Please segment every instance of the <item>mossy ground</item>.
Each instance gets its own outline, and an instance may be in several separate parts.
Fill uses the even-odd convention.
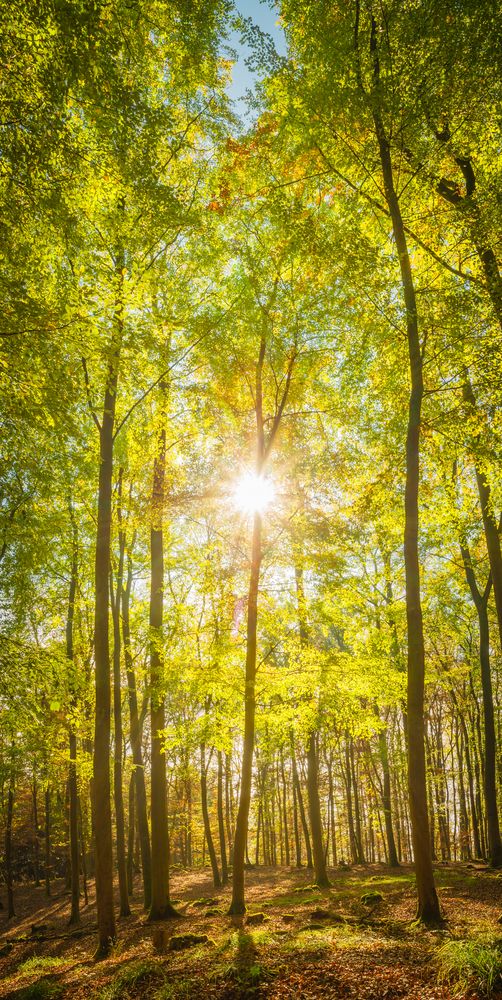
[[[263,911],[268,919],[260,926],[247,925],[245,919],[226,916],[230,889],[214,894],[207,872],[178,873],[173,879],[173,893],[180,901],[184,916],[165,925],[167,937],[183,934],[207,935],[209,939],[184,951],[154,951],[154,927],[145,922],[139,897],[133,903],[133,917],[119,923],[119,943],[106,961],[93,963],[95,910],[92,903],[83,913],[83,937],[67,937],[68,896],[58,883],[52,900],[45,901],[42,890],[26,887],[16,895],[20,917],[8,923],[2,915],[0,945],[12,938],[14,947],[0,960],[0,997],[21,1000],[64,998],[71,1000],[180,1000],[193,997],[202,1000],[233,1000],[237,998],[291,1000],[303,997],[331,1000],[446,1000],[454,996],[470,998],[483,995],[466,975],[459,984],[454,971],[441,979],[441,949],[449,942],[489,942],[496,948],[502,932],[496,921],[502,910],[502,881],[494,872],[442,865],[436,872],[441,901],[448,919],[443,929],[428,930],[413,925],[415,899],[413,873],[408,867],[394,871],[378,865],[330,872],[332,886],[328,889],[315,888],[307,870],[281,869],[256,869],[246,874],[249,913]],[[34,940],[30,933],[33,922],[46,924],[47,941]],[[360,899],[367,893],[381,893],[384,898],[369,911]],[[461,944],[448,952],[449,960],[473,952]],[[315,911],[327,911],[331,916],[315,921]]]

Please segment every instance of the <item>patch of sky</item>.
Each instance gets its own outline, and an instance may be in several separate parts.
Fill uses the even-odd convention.
[[[232,78],[228,88],[229,95],[234,103],[236,112],[245,125],[249,125],[255,113],[252,104],[261,75],[256,63],[256,55],[255,46],[263,49],[263,40],[268,45],[268,39],[272,43],[278,56],[285,56],[287,49],[285,36],[279,21],[279,11],[277,6],[267,0],[234,0],[235,18],[240,18],[247,23],[241,30],[236,24],[229,27],[227,44],[222,55],[236,60],[232,70]]]

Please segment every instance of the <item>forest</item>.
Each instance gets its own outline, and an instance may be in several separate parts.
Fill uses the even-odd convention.
[[[502,531],[501,24],[498,0],[281,0],[270,7],[248,0],[0,0],[0,248],[0,997],[84,1000],[269,997],[442,1000],[502,995]],[[233,89],[245,61],[252,84],[238,100]]]

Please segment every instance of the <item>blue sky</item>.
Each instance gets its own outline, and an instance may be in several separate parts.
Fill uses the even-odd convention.
[[[281,54],[286,54],[286,47],[284,35],[281,28],[277,24],[278,12],[272,3],[264,2],[257,0],[234,0],[236,9],[243,16],[250,19],[273,38],[277,51]],[[256,77],[245,64],[245,60],[250,51],[248,47],[240,44],[239,37],[236,33],[232,32],[229,40],[232,47],[237,51],[238,59],[233,71],[233,80],[229,90],[231,97],[238,102],[237,109],[240,114],[245,114],[245,104],[242,98],[248,88],[253,88]]]

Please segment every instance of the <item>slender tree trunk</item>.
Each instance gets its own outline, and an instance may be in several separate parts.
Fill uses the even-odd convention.
[[[259,577],[262,554],[262,516],[257,512],[254,516],[250,579],[248,597],[244,713],[244,735],[240,793],[233,851],[233,868],[232,897],[229,913],[234,915],[243,914],[245,910],[244,887],[244,865],[249,812],[251,797],[252,772],[255,726],[255,690]]]
[[[479,634],[479,647],[484,725],[484,761],[483,778],[487,823],[489,856],[491,865],[495,867],[502,867],[502,849],[497,800],[496,771],[496,739],[490,657],[489,623],[487,608],[492,579],[491,573],[483,593],[478,589],[469,550],[465,545],[461,545],[461,552],[467,581],[478,616]]]
[[[321,886],[329,886],[323,842],[321,810],[319,792],[319,767],[317,747],[317,735],[314,730],[309,737],[307,748],[307,788],[310,824],[312,835],[312,844],[315,878],[316,883]],[[306,647],[308,643],[307,611],[303,579],[303,567],[301,563],[301,557],[298,552],[295,561],[295,575],[300,641],[302,647]]]
[[[333,755],[331,750],[328,760],[327,758],[328,780],[328,804],[330,820],[331,834],[331,846],[332,864],[334,868],[337,864],[337,841],[335,825],[334,781],[333,780]]]
[[[113,456],[115,415],[119,368],[123,331],[123,258],[117,264],[117,278],[118,284],[112,341],[110,349],[102,418],[99,428],[100,452],[95,567],[95,606],[94,629],[95,663],[95,716],[93,774],[93,816],[95,840],[95,863],[98,939],[96,958],[106,957],[116,937],[113,883],[113,850],[110,784],[110,745],[111,699],[109,635],[109,573],[111,553]]]
[[[365,855],[362,834],[361,814],[359,790],[358,782],[356,776],[355,766],[354,743],[352,737],[349,742],[349,759],[348,763],[351,771],[353,797],[354,805],[355,831],[356,838],[357,864],[365,864]]]
[[[297,792],[295,783],[293,780],[293,825],[294,831],[295,853],[295,861],[297,869],[302,867],[301,845],[298,818]]]
[[[464,781],[464,769],[463,736],[458,719],[456,719],[455,736],[455,743],[457,755],[458,771],[459,805],[459,825],[460,857],[462,861],[468,861],[472,858],[471,850],[467,803]]]
[[[357,864],[359,860],[359,853],[354,818],[352,784],[352,775],[350,763],[350,750],[348,737],[346,737],[345,746],[345,761],[346,783],[347,809],[347,818],[349,834],[349,840],[351,855],[352,864]]]
[[[69,811],[70,869],[71,907],[69,925],[74,926],[80,923],[79,903],[80,891],[80,870],[78,824],[77,750],[77,738],[73,722],[70,722],[69,737],[69,770],[68,777]],[[74,667],[73,660],[74,654],[73,633],[76,595],[78,578],[78,544],[76,524],[71,510],[72,536],[72,558],[66,626],[66,654],[69,665],[70,679],[70,688],[73,688],[74,679],[73,675]],[[72,695],[72,705],[75,705],[75,697]]]
[[[82,813],[80,797],[77,798],[78,821],[78,830],[80,846],[80,853],[82,870],[82,874],[84,897],[84,906],[88,905],[87,867],[87,848],[86,837]]]
[[[392,815],[391,784],[387,740],[387,725],[385,727],[379,730],[378,737],[379,756],[382,769],[383,782],[382,791],[382,805],[384,816],[385,828],[385,832],[387,844],[388,864],[392,867],[399,867],[393,828]],[[376,715],[379,715],[377,707],[375,706]]]
[[[48,784],[45,791],[45,892],[47,897],[51,897],[51,794],[50,787]]]
[[[221,888],[221,881],[211,829],[208,806],[207,791],[207,773],[206,764],[205,745],[203,742],[200,747],[200,775],[201,797],[201,803],[205,835],[208,849],[213,878],[213,883],[215,888]]]
[[[37,888],[40,884],[40,855],[39,832],[38,809],[38,789],[35,768],[34,764],[33,775],[32,795],[33,811],[34,845],[35,851],[35,885]]]
[[[228,847],[228,864],[233,865],[233,838],[232,834],[233,820],[233,809],[232,798],[233,796],[232,787],[231,753],[225,754],[225,819]]]
[[[221,751],[218,751],[217,798],[218,827],[221,863],[221,879],[222,885],[228,884],[228,871],[226,849],[224,812],[223,803],[223,755]]]
[[[135,785],[135,772],[133,771],[130,778],[128,800],[129,806],[128,829],[127,864],[127,879],[128,893],[129,897],[133,897],[134,887],[134,855],[136,826],[135,807],[136,792]]]
[[[112,572],[110,570],[110,591],[113,626],[113,707],[114,729],[114,754],[113,765],[117,860],[120,907],[120,916],[124,918],[130,915],[128,891],[125,839],[125,826],[123,792],[122,757],[123,747],[121,672],[120,598],[123,585],[123,573],[124,553],[123,546],[120,546],[115,595],[114,593]],[[119,473],[118,503],[121,504],[122,481],[122,469]]]
[[[305,841],[307,864],[307,869],[313,869],[314,865],[313,862],[312,851],[308,826],[299,777],[295,753],[292,748],[293,781],[296,792],[297,800],[303,834]]]
[[[418,897],[417,918],[426,923],[441,921],[441,913],[434,881],[429,832],[424,734],[424,695],[425,657],[420,585],[420,570],[418,546],[419,519],[418,508],[420,477],[420,433],[421,413],[424,390],[423,379],[423,361],[419,333],[417,306],[412,271],[399,200],[395,189],[390,147],[380,112],[380,76],[377,23],[371,16],[370,53],[373,65],[373,89],[370,100],[383,177],[385,198],[389,209],[400,268],[403,295],[405,307],[411,388],[409,400],[406,457],[404,555],[408,646],[407,728],[408,742],[408,782],[415,871]]]
[[[122,633],[126,671],[128,684],[128,695],[130,722],[130,738],[133,760],[133,774],[136,799],[136,817],[140,846],[143,885],[144,907],[148,912],[151,904],[151,888],[152,882],[150,837],[149,833],[147,809],[147,799],[143,759],[141,726],[138,708],[136,678],[131,648],[129,606],[132,586],[132,561],[129,555],[126,586],[122,588]],[[122,532],[121,545],[125,546],[125,536]]]
[[[13,885],[12,854],[12,833],[14,802],[14,780],[11,774],[8,792],[7,803],[7,810],[5,832],[5,870],[7,897],[7,921],[15,916]]]
[[[247,607],[247,627],[244,708],[244,733],[240,791],[233,852],[233,874],[232,897],[229,913],[233,915],[243,914],[245,910],[244,887],[244,862],[247,846],[248,821],[251,797],[253,756],[255,735],[255,695],[257,647],[258,598],[262,550],[262,515],[256,510],[253,521],[250,574]],[[256,469],[257,475],[262,475],[277,433],[288,397],[296,351],[291,352],[280,402],[276,400],[276,409],[267,438],[265,434],[266,423],[263,411],[263,369],[266,351],[266,335],[271,322],[270,315],[277,291],[277,280],[267,306],[262,306],[262,332],[256,368],[256,378],[254,400],[257,438]]]
[[[151,753],[151,855],[152,887],[149,920],[168,919],[177,915],[169,899],[169,857],[166,762],[163,744],[163,733],[165,726],[164,682],[163,673],[163,599],[164,577],[163,528],[163,509],[165,497],[166,432],[163,423],[159,435],[157,454],[154,461],[152,504],[152,520],[150,538],[151,566],[150,621]]]
[[[496,609],[500,644],[502,649],[502,550],[497,519],[494,513],[491,489],[487,476],[478,459],[475,457],[475,468],[477,485],[482,515],[485,538],[488,555]],[[478,409],[471,383],[468,379],[464,385],[464,398],[474,416],[478,417]]]
[[[469,733],[463,711],[460,707],[454,691],[452,690],[451,695],[456,712],[458,721],[461,729],[463,750],[465,759],[467,778],[467,784],[469,795],[469,801],[473,839],[474,855],[477,859],[482,857],[479,829],[479,821],[476,803],[475,786],[469,738]]]
[[[312,837],[312,846],[314,863],[315,883],[324,887],[331,885],[327,874],[325,854],[323,844],[322,824],[319,791],[318,768],[318,756],[316,734],[312,733],[309,739],[307,751],[307,786]]]
[[[284,835],[285,853],[285,862],[287,867],[291,865],[289,834],[288,809],[287,786],[285,772],[285,768],[283,751],[281,747],[280,754],[280,772],[282,788],[282,800],[283,822]]]

